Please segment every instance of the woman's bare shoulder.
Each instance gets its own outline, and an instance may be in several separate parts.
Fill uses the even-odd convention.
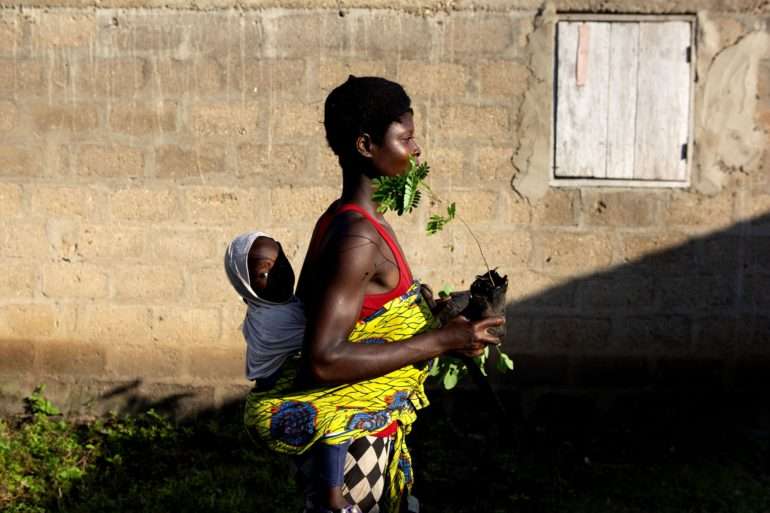
[[[362,245],[378,245],[380,237],[378,231],[368,219],[363,215],[354,211],[349,211],[338,214],[333,220],[329,227],[326,246],[337,247],[344,246],[346,247],[351,245],[355,247]]]
[[[308,300],[309,290],[318,287],[320,275],[326,280],[340,272],[349,275],[361,272],[365,275],[371,274],[378,251],[379,234],[367,219],[361,214],[354,211],[346,211],[332,216],[318,240],[313,241],[306,255],[298,282],[296,295],[304,301]]]

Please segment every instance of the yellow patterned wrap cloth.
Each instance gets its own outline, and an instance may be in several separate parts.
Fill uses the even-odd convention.
[[[296,365],[285,365],[282,375],[273,388],[266,391],[253,390],[247,397],[244,418],[247,429],[271,449],[285,454],[301,454],[317,442],[335,444],[374,434],[396,421],[398,426],[388,471],[389,483],[387,511],[397,511],[402,494],[410,490],[413,479],[410,456],[404,440],[417,416],[416,411],[429,405],[424,389],[424,383],[433,361],[420,365],[409,365],[380,377],[350,384],[300,391],[295,387]],[[435,322],[421,295],[419,282],[414,282],[405,294],[390,301],[363,321],[358,321],[348,339],[352,343],[378,344],[399,342],[434,327]]]

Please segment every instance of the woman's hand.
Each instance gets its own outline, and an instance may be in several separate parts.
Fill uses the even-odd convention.
[[[453,352],[472,357],[481,355],[487,345],[492,344],[496,345],[501,343],[500,338],[487,331],[491,328],[503,325],[506,321],[502,316],[485,318],[477,321],[471,321],[460,315],[453,318],[444,326],[438,330],[446,347],[445,354]]]

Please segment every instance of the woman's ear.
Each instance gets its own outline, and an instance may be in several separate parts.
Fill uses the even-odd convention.
[[[356,148],[359,154],[365,157],[370,158],[372,157],[371,149],[372,145],[371,137],[367,133],[363,133],[356,138]]]

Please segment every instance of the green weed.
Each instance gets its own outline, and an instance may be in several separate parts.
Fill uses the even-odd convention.
[[[0,510],[11,512],[45,512],[48,506],[66,495],[93,467],[100,448],[88,442],[60,416],[60,411],[43,396],[44,388],[40,386],[26,401],[27,418],[15,425],[0,419]]]
[[[85,425],[78,425],[61,417],[58,408],[45,398],[41,387],[25,400],[27,414],[17,419],[0,422],[0,511],[10,513],[39,513],[50,512],[75,513],[140,512],[144,513],[187,512],[281,511],[297,509],[299,505],[286,461],[269,453],[256,450],[241,427],[240,416],[221,422],[215,419],[196,425],[180,426],[152,410],[135,416],[110,415]]]

